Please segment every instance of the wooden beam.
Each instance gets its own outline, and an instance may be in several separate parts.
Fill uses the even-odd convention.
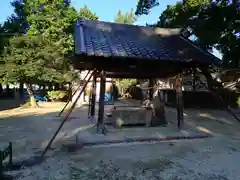
[[[99,105],[98,119],[97,128],[97,132],[99,132],[103,130],[104,126],[104,101],[105,97],[106,81],[106,75],[105,71],[101,71],[100,74],[100,90]]]
[[[136,59],[127,57],[125,58],[120,58],[110,57],[112,58],[101,57],[77,56],[73,58],[73,64],[74,68],[81,70],[87,70],[94,69],[103,70],[107,72],[114,72],[118,75],[122,75],[127,76],[130,78],[134,78],[134,75],[138,74],[139,77],[141,75],[143,78],[145,75],[145,79],[153,77],[157,78],[158,77],[166,77],[170,75],[168,74],[174,73],[176,74],[181,72],[183,69],[187,69],[196,65],[192,62],[181,61],[177,60],[170,60],[172,61],[161,59],[163,60]]]
[[[91,106],[90,113],[92,119],[95,115],[95,110],[96,96],[96,90],[97,76],[96,72],[94,72],[93,76],[92,87],[91,102]]]
[[[149,100],[153,101],[151,100],[153,100],[153,95],[154,91],[152,87],[154,86],[154,80],[155,79],[151,78],[149,80],[149,86],[147,87],[150,87],[149,92]]]
[[[180,75],[179,74],[176,78],[176,94],[177,110],[177,115],[178,127],[179,129],[183,129],[184,123],[183,107],[183,100],[182,85],[182,76]]]
[[[192,85],[193,91],[196,91],[196,69],[194,69],[193,72],[192,77],[193,75],[193,80]]]

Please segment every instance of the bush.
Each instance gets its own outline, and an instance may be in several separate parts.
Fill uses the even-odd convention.
[[[129,87],[137,84],[137,80],[135,79],[122,79],[121,81],[120,79],[119,86],[120,84],[120,88],[127,89]]]
[[[237,102],[239,108],[240,106],[240,97],[238,97]]]
[[[47,92],[48,94],[49,99],[54,102],[55,101],[63,101],[64,99],[68,99],[68,92],[67,91],[57,90],[52,90],[54,91],[49,91]]]
[[[91,96],[92,92],[92,87],[87,87],[85,91],[86,94],[89,98]]]

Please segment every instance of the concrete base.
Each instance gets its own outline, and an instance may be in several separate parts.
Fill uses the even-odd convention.
[[[96,128],[94,127],[81,132],[77,135],[79,141],[77,142],[75,141],[76,137],[69,138],[66,142],[64,146],[72,146],[72,144],[78,144],[80,143],[84,148],[84,146],[88,146],[108,144],[126,143],[133,142],[139,142],[160,141],[164,141],[184,139],[194,139],[211,137],[211,135],[204,132],[201,132],[197,130],[190,129],[180,130],[175,127],[175,124],[170,124],[166,127],[158,127],[144,128],[146,127],[140,128],[134,128],[116,129],[110,126],[107,126],[109,132],[105,135],[96,133]]]

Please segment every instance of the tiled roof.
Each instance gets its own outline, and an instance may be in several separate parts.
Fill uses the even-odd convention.
[[[212,63],[216,58],[208,52],[204,52],[199,49],[180,37],[180,29],[166,29],[160,28],[144,27],[132,25],[121,24],[106,22],[96,21],[82,20],[78,20],[76,24],[75,35],[75,55],[99,56],[108,57],[124,57],[142,59],[170,60],[177,61],[187,61],[187,62],[195,60],[195,61]]]

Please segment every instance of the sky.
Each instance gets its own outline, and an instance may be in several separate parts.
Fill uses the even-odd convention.
[[[120,8],[123,13],[128,12],[132,9],[135,11],[137,4],[137,0],[101,0],[103,1],[97,0],[72,0],[72,6],[73,6],[77,9],[79,9],[85,5],[91,10],[91,11],[96,13],[100,20],[105,21],[114,21],[114,18]],[[175,4],[178,0],[164,0],[162,1],[161,1],[160,5],[152,9],[150,14],[149,15],[141,16],[136,23],[138,25],[145,25],[146,23],[151,24],[155,23],[158,19],[161,13],[164,9],[166,9],[167,5],[171,5]],[[0,21],[0,23],[3,23],[6,19],[6,18],[12,14],[13,10],[13,9],[10,4],[11,0],[1,0]]]

